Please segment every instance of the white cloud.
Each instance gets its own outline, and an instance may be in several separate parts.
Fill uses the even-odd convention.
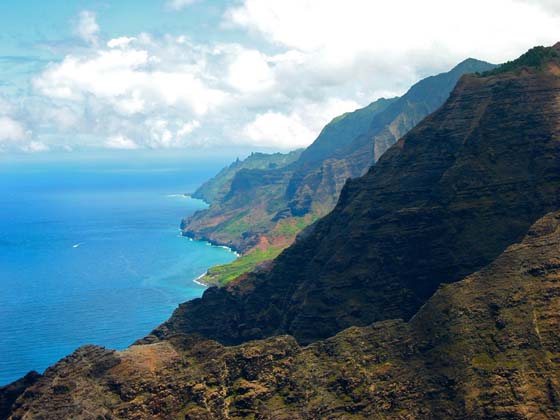
[[[32,94],[8,102],[0,90],[0,141],[9,131],[20,149],[32,141],[43,142],[52,149],[89,147],[138,148],[215,147],[231,144],[287,149],[308,145],[331,118],[383,96],[399,95],[420,78],[446,70],[469,56],[496,62],[513,59],[534,45],[556,43],[560,24],[558,1],[552,0],[474,0],[468,3],[443,0],[394,0],[390,2],[363,0],[321,0],[238,0],[223,13],[224,24],[213,27],[212,41],[193,33],[158,35],[146,33],[124,34],[105,40],[93,12],[83,11],[75,30],[84,43],[68,48],[60,61],[51,63],[31,78]],[[179,10],[195,2],[175,0],[164,3],[169,9]],[[215,14],[218,6],[200,2],[213,10],[200,18]]]
[[[317,104],[301,104],[296,111],[286,114],[270,111],[257,115],[254,120],[243,128],[242,135],[254,145],[286,149],[291,149],[297,147],[305,147],[312,143],[322,128],[333,118],[345,112],[356,109],[360,106],[356,102],[331,99],[325,103]]]
[[[49,146],[39,141],[32,141],[27,144],[23,146],[22,147],[21,149],[26,152],[30,153],[34,153],[45,152],[50,150]]]
[[[100,30],[100,28],[97,22],[95,13],[90,11],[85,10],[80,13],[79,17],[78,22],[75,29],[78,36],[84,41],[91,44],[97,44],[98,40],[97,36]]]
[[[267,57],[262,53],[256,50],[241,50],[229,67],[228,73],[228,81],[233,87],[242,92],[253,92],[270,88],[274,83],[274,77],[273,72],[267,61]]]
[[[194,3],[197,0],[169,0],[167,3],[167,7],[172,10],[180,10]]]
[[[560,13],[560,2],[557,1],[559,0],[520,0],[518,1],[524,2],[530,5],[537,5],[543,8],[544,10],[555,13]]]
[[[24,127],[21,123],[9,117],[5,116],[0,116],[0,142],[18,142],[24,140],[28,137],[28,133]]]
[[[196,129],[200,127],[200,123],[195,120],[188,123],[183,124],[181,128],[177,131],[177,136],[181,138],[182,138],[189,135],[190,134]]]
[[[128,45],[136,39],[135,37],[117,37],[119,38],[114,38],[110,40],[107,42],[107,46],[110,48],[124,47]]]
[[[189,135],[195,130],[200,127],[200,123],[197,120],[182,124],[176,121],[170,121],[163,118],[157,118],[155,119],[150,119],[145,122],[145,127],[149,135],[146,141],[148,147],[156,149],[165,148],[174,148],[183,147],[191,143],[189,140]]]
[[[105,143],[105,147],[113,149],[134,150],[140,148],[134,141],[127,137],[122,135],[116,135],[116,136],[109,137]]]
[[[300,147],[308,145],[315,133],[307,127],[305,123],[298,114],[285,115],[278,112],[269,111],[265,113],[257,115],[254,121],[247,125],[244,129],[243,134],[247,138],[254,144],[260,146],[284,148]]]
[[[37,113],[36,118],[55,124],[58,130],[62,132],[75,129],[80,125],[82,117],[79,110],[77,110],[70,106],[66,105],[53,105],[36,111]]]
[[[79,58],[71,56],[66,57],[60,64],[53,64],[41,75],[34,79],[34,86],[46,96],[65,99],[79,99],[86,94],[91,94],[102,97],[112,97],[122,95],[129,91],[134,84],[141,82],[143,74],[135,71],[148,62],[148,55],[146,51],[140,50],[129,50],[125,51],[117,50],[100,50],[92,57]]]
[[[46,71],[34,80],[34,87],[44,95],[53,98],[81,101],[91,97],[104,101],[115,110],[124,114],[134,114],[140,112],[153,111],[163,107],[177,107],[201,116],[220,104],[225,99],[225,92],[210,87],[201,79],[200,75],[192,73],[187,69],[180,71],[164,68],[157,56],[153,56],[146,50],[128,48],[124,49],[99,50],[91,57],[80,58],[69,56],[60,63],[51,65]]]
[[[35,113],[43,115],[43,119],[59,120],[63,123],[60,128],[72,125],[86,135],[100,136],[110,139],[104,144],[108,147],[131,148],[133,144],[122,139],[134,139],[134,143],[140,147],[159,148],[182,147],[187,143],[199,144],[189,135],[202,125],[198,118],[214,112],[224,104],[230,94],[228,86],[205,68],[208,55],[216,54],[228,62],[231,51],[214,53],[211,49],[192,45],[186,37],[166,37],[157,40],[146,34],[141,34],[135,39],[134,48],[128,40],[108,41],[114,48],[94,48],[86,54],[69,55],[59,63],[53,63],[32,81],[35,91],[52,102],[51,110]],[[84,110],[82,114],[74,112],[80,109]]]
[[[150,136],[148,141],[150,146],[154,148],[168,148],[173,145],[174,137],[172,132],[169,128],[169,122],[161,118],[157,119],[151,120],[146,121],[147,128],[148,127]]]
[[[372,54],[376,61],[402,62],[410,66],[418,66],[420,60],[447,61],[474,55],[482,59],[503,61],[538,42],[554,43],[558,37],[558,19],[535,5],[513,0],[472,0],[468,2],[453,2],[446,0],[394,0],[387,2],[364,0],[324,0],[319,2],[311,0],[245,0],[241,6],[230,9],[226,15],[230,23],[260,33],[275,44],[309,53],[320,53],[321,59],[332,65],[333,71],[343,65],[350,65],[365,56]],[[540,3],[557,4],[557,0],[548,0]]]

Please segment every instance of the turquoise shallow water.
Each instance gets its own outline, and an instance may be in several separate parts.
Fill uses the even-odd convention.
[[[0,384],[8,383],[32,369],[41,371],[81,345],[91,343],[119,349],[148,333],[169,316],[178,303],[200,296],[205,289],[192,281],[212,265],[232,261],[235,257],[229,250],[190,240],[179,235],[180,219],[205,206],[202,202],[185,197],[181,193],[191,191],[220,168],[224,162],[194,163],[161,162],[156,165],[134,166],[113,162],[104,166],[90,164],[72,166],[63,164],[15,165],[0,168]]]

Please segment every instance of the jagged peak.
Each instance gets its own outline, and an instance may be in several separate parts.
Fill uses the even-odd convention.
[[[454,71],[472,67],[475,66],[479,67],[477,66],[492,64],[472,57],[469,57],[457,64],[451,71]]]

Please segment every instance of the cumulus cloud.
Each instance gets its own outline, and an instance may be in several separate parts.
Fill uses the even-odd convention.
[[[289,149],[297,147],[304,147],[310,144],[325,125],[336,116],[359,107],[356,102],[331,99],[324,103],[317,104],[313,103],[307,104],[300,104],[296,111],[286,114],[269,110],[264,113],[257,115],[253,121],[243,127],[242,137],[249,138],[252,144],[283,149]]]
[[[241,0],[223,8],[223,26],[216,26],[211,42],[193,41],[188,32],[179,35],[135,33],[105,40],[93,12],[83,11],[76,23],[76,33],[85,43],[69,49],[62,59],[46,66],[31,79],[32,95],[10,102],[0,100],[0,140],[8,141],[7,133],[19,142],[19,148],[42,149],[35,141],[53,149],[60,147],[102,147],[123,149],[193,147],[235,144],[258,148],[288,149],[309,145],[325,124],[337,115],[368,104],[379,97],[399,95],[420,78],[449,69],[469,56],[494,62],[511,60],[535,44],[555,44],[560,24],[557,2],[552,0],[473,0],[469,2],[398,0],[387,1],[349,0],[343,2],[332,0]],[[169,0],[165,4],[176,11],[195,1]]]
[[[181,126],[177,132],[177,136],[183,139],[186,135],[187,136],[193,132],[193,131],[199,127],[200,127],[200,123],[195,120],[188,123],[186,123]]]
[[[25,145],[20,149],[22,150],[29,153],[35,153],[44,152],[50,150],[49,146],[48,146],[42,142],[38,141],[32,141]]]
[[[54,98],[82,101],[89,97],[105,100],[108,105],[125,114],[132,114],[144,111],[148,111],[161,106],[183,108],[201,116],[223,101],[225,94],[219,90],[211,87],[203,80],[201,74],[196,74],[188,69],[167,68],[158,57],[143,49],[120,49],[98,50],[92,56],[82,57],[67,56],[61,63],[51,64],[43,74],[34,79],[34,87],[44,95]]]
[[[126,46],[135,40],[137,38],[131,37],[117,37],[119,38],[114,38],[108,41],[107,44],[108,47],[111,48],[123,47]]]
[[[95,13],[85,10],[80,13],[78,21],[75,29],[78,36],[84,41],[91,44],[97,44],[98,40],[97,36],[100,30],[100,28],[97,22]]]
[[[123,135],[117,135],[116,136],[112,136],[105,141],[105,146],[112,149],[133,150],[140,148],[134,141],[127,137]]]
[[[273,72],[268,63],[266,55],[256,50],[243,50],[236,56],[234,61],[230,65],[228,71],[228,81],[233,87],[242,92],[251,92],[269,89],[274,83],[274,77]]]
[[[245,0],[241,6],[230,9],[226,15],[230,23],[259,33],[275,44],[313,54],[318,53],[333,69],[354,64],[365,57],[374,57],[376,62],[382,60],[416,66],[429,59],[437,63],[475,55],[482,59],[504,61],[519,53],[520,48],[527,48],[538,42],[553,43],[558,36],[558,19],[532,3],[515,0],[472,0],[468,2],[452,2],[445,0],[396,0],[388,1],[350,0],[343,2],[336,0],[325,0],[320,2],[309,0]],[[540,4],[558,4],[554,1],[541,0]]]
[[[0,142],[18,142],[24,140],[29,136],[26,130],[23,125],[19,122],[9,117],[5,116],[0,116]]]
[[[313,137],[314,132],[307,127],[305,123],[298,114],[285,115],[274,111],[269,111],[265,113],[257,115],[254,121],[244,127],[243,135],[257,145],[273,147],[286,148],[309,145],[309,139]]]

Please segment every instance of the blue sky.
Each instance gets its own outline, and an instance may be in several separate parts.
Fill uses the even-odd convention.
[[[447,70],[469,56],[497,63],[512,59],[536,44],[550,45],[560,40],[560,6],[556,0],[475,0],[450,2],[446,0],[374,0],[248,0],[226,1],[194,0],[48,0],[0,1],[0,151],[1,155],[56,152],[121,151],[185,150],[194,154],[229,148],[251,150],[288,150],[311,143],[325,124],[339,114],[363,106],[380,97],[401,94],[420,78]]]
[[[188,33],[195,39],[207,41],[213,38],[217,34],[214,30],[219,24],[226,6],[225,2],[219,1],[205,2],[196,2],[180,10],[171,9],[164,0],[128,0],[106,1],[68,0],[22,0],[0,2],[0,24],[2,28],[0,55],[21,55],[33,51],[38,54],[47,53],[38,46],[49,42],[53,44],[71,42],[75,35],[72,23],[82,10],[89,10],[96,13],[98,23],[103,29],[103,34],[109,38],[143,32],[155,34],[179,34]],[[231,31],[228,35],[234,38],[242,32]]]

